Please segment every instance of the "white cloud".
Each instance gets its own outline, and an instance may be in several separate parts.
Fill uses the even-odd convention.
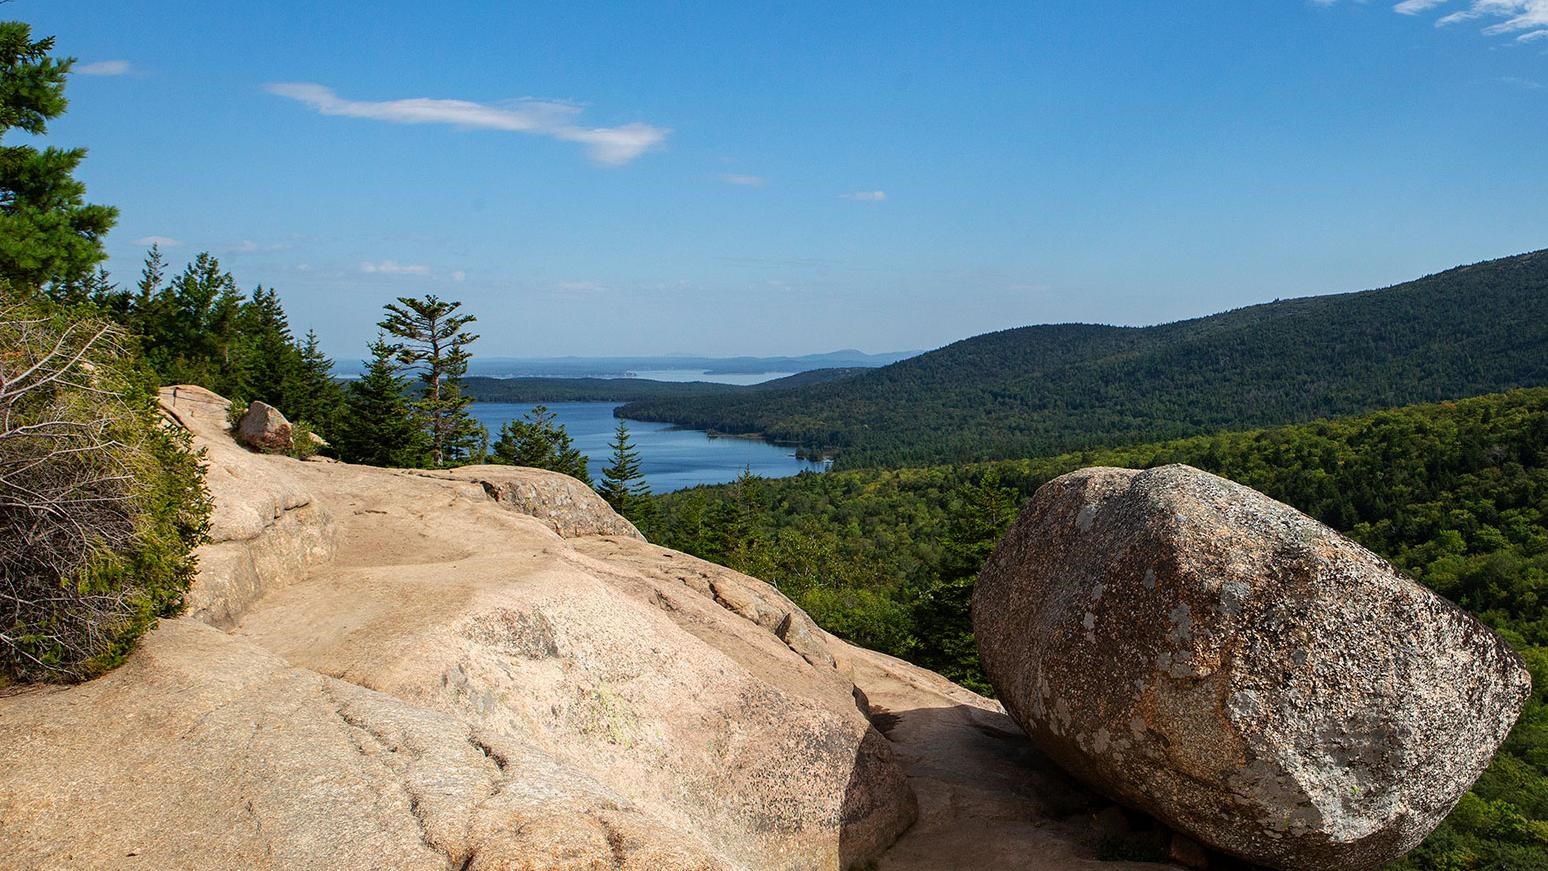
[[[1483,19],[1496,21],[1482,29],[1484,34],[1494,36],[1548,28],[1548,0],[1469,0],[1466,8],[1441,17],[1436,22],[1437,28],[1468,21]]]
[[[859,201],[872,202],[881,202],[886,200],[887,196],[885,192],[880,190],[874,191],[859,191],[842,194],[841,198]]]
[[[716,176],[720,181],[728,184],[742,186],[762,186],[768,183],[766,178],[754,175],[727,173],[723,173]]]
[[[1501,83],[1528,90],[1537,90],[1543,88],[1542,84],[1534,80],[1511,76],[1500,77]]]
[[[620,166],[663,144],[670,130],[639,122],[613,127],[587,127],[578,123],[583,108],[569,103],[528,99],[489,104],[450,99],[415,98],[381,101],[360,101],[341,98],[329,87],[312,83],[274,83],[265,87],[270,93],[301,102],[323,115],[353,117],[403,124],[441,124],[464,128],[488,129],[539,135],[583,145],[594,162],[611,166]]]
[[[360,271],[371,274],[400,275],[413,275],[424,276],[429,275],[430,271],[429,267],[421,264],[401,264],[394,260],[389,259],[376,262],[365,261],[360,263]]]
[[[466,273],[462,270],[455,270],[450,273],[451,280],[455,282],[463,282],[466,278]]]
[[[1445,3],[1450,0],[1404,0],[1393,7],[1396,12],[1407,15],[1414,15]]]
[[[129,61],[123,60],[104,60],[74,67],[73,72],[84,75],[99,76],[121,76],[129,74],[134,71]]]
[[[184,243],[180,240],[166,236],[156,235],[150,235],[132,241],[135,246],[148,247],[154,245],[164,248],[177,247]]]
[[[1493,21],[1482,29],[1483,34],[1493,36],[1517,34],[1516,41],[1527,42],[1548,38],[1548,0],[1449,0],[1401,0],[1391,7],[1397,13],[1413,16],[1454,3],[1463,7],[1436,18],[1435,27],[1443,27],[1476,20]],[[1311,0],[1315,4],[1321,6],[1333,6],[1338,0]]]

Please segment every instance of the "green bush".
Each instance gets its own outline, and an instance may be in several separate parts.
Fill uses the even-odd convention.
[[[314,430],[310,423],[302,420],[292,424],[292,445],[289,455],[297,459],[304,460],[320,452],[321,446],[314,438]]]
[[[82,680],[118,665],[158,617],[177,613],[195,572],[192,550],[205,538],[210,507],[198,455],[191,450],[187,433],[163,422],[156,404],[154,381],[130,338],[118,327],[83,310],[65,308],[0,289],[0,609],[0,682]]]

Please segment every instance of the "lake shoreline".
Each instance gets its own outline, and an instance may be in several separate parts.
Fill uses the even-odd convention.
[[[586,458],[593,477],[600,477],[600,470],[610,462],[610,446],[618,421],[627,422],[633,443],[640,453],[645,479],[653,492],[664,493],[697,486],[730,483],[747,469],[762,477],[777,478],[828,470],[829,460],[810,460],[798,455],[800,445],[780,445],[755,434],[716,433],[672,424],[617,417],[614,412],[624,404],[616,401],[588,402],[479,402],[469,407],[473,416],[490,431],[491,440],[497,438],[500,427],[507,421],[520,419],[539,403],[554,413]]]

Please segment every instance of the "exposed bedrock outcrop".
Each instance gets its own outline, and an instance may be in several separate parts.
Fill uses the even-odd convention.
[[[693,574],[760,612],[757,622],[672,573],[693,559],[650,545],[578,481],[534,470],[485,468],[430,475],[253,453],[236,444],[228,430],[226,401],[196,387],[163,392],[164,409],[205,448],[215,512],[186,617],[163,621],[122,669],[78,687],[36,689],[0,698],[0,852],[9,868],[195,867],[773,869],[846,867],[877,858],[917,817],[917,800],[890,742],[876,730],[826,645],[839,646],[768,585],[705,562]]]
[[[182,385],[161,390],[162,413],[192,434],[195,448],[204,451],[206,482],[214,499],[208,542],[198,550],[199,576],[186,598],[188,616],[226,629],[264,594],[304,579],[313,567],[331,560],[337,545],[337,525],[328,508],[315,499],[310,489],[292,473],[295,464],[287,458],[255,455],[237,443],[227,425],[229,401],[198,386]]]
[[[1484,768],[1516,718],[1531,686],[1522,662],[1504,641],[1461,610],[1402,576],[1377,556],[1300,513],[1245,487],[1184,465],[1147,470],[1087,469],[1058,478],[1038,491],[978,577],[972,616],[983,664],[1007,709],[1044,751],[1095,788],[1226,852],[1278,868],[1374,868],[1414,847],[1441,820]]]
[[[752,577],[648,543],[577,481],[537,470],[497,467],[426,473],[302,461],[244,450],[228,432],[226,401],[197,387],[163,391],[163,409],[205,449],[215,513],[185,617],[162,621],[120,669],[83,685],[0,693],[0,864],[7,869],[101,868],[572,869],[845,869],[874,863],[879,870],[1155,868],[1097,859],[1101,800],[1030,746],[999,705],[907,663],[829,637],[777,589]]]
[[[592,488],[576,478],[549,470],[501,465],[478,465],[422,474],[478,483],[492,499],[517,511],[538,518],[563,538],[597,535],[612,535],[643,538],[631,522],[615,512]]]

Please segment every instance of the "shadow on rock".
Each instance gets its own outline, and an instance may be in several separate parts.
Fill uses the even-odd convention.
[[[1155,868],[1154,862],[1168,862],[1174,840],[1171,830],[1144,814],[1123,809],[1082,784],[1035,747],[1009,716],[983,707],[960,704],[895,711],[876,705],[868,710],[876,738],[889,744],[908,775],[920,805],[917,822],[873,862],[865,863],[867,841],[846,824],[840,841],[845,866],[900,871],[944,868],[1007,869]]]

